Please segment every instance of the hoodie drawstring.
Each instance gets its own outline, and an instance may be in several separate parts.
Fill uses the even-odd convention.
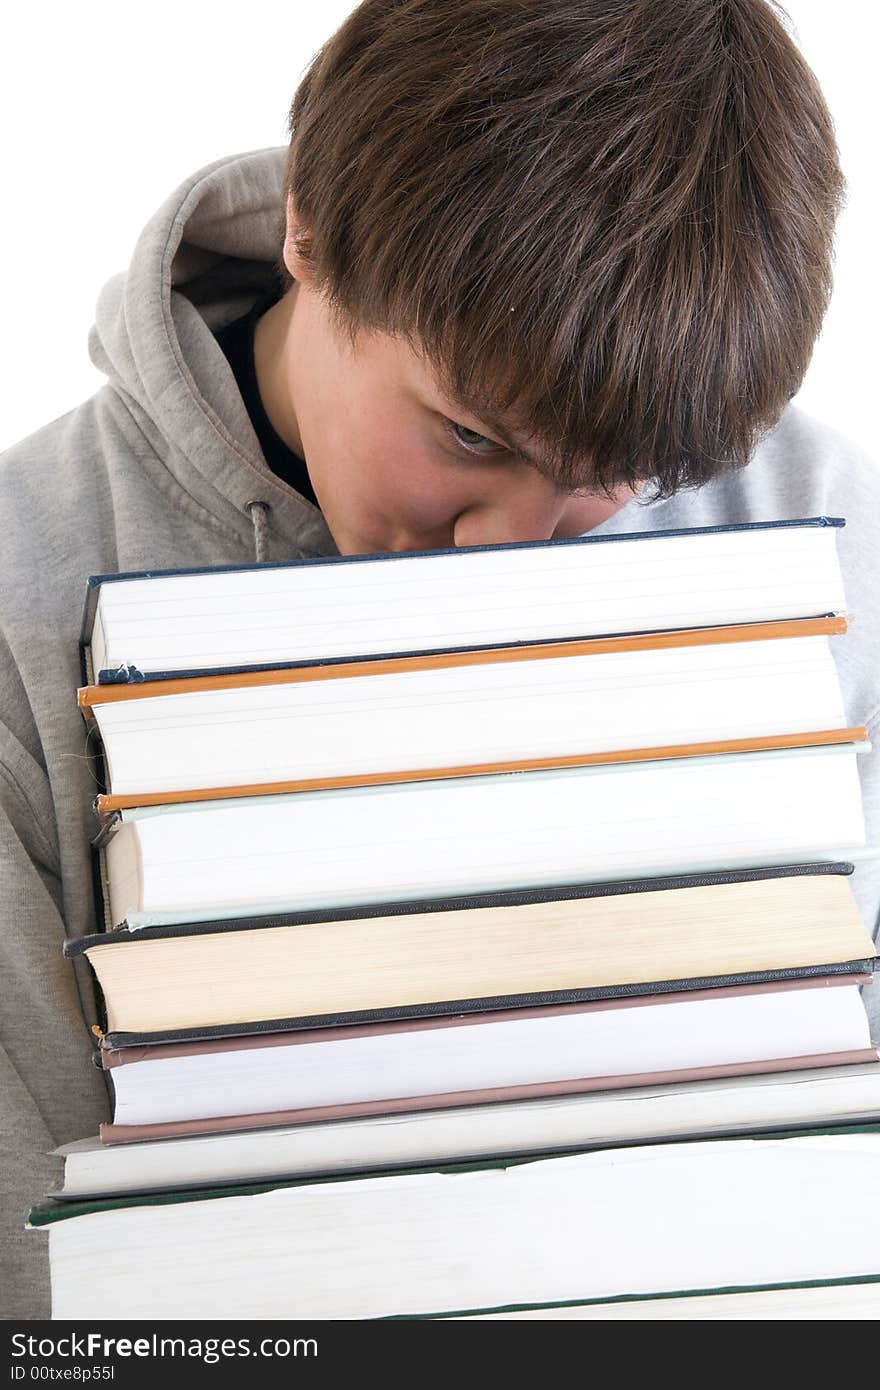
[[[251,501],[245,505],[245,510],[250,517],[253,525],[255,557],[257,563],[262,563],[268,559],[268,514],[270,510],[270,505],[262,501]]]

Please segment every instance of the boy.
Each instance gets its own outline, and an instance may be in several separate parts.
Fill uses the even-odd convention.
[[[830,514],[847,517],[839,548],[856,625],[837,653],[850,722],[872,724],[880,709],[877,523],[880,477],[833,435],[785,408],[802,379],[829,295],[832,229],[842,187],[830,121],[815,81],[765,0],[366,0],[316,58],[293,102],[291,148],[221,161],[192,177],[146,226],[128,271],[103,290],[89,347],[109,382],[92,399],[8,452],[0,471],[2,638],[0,649],[0,901],[5,989],[4,1074],[5,1316],[44,1317],[49,1303],[43,1243],[21,1231],[25,1209],[57,1180],[53,1146],[94,1132],[108,1105],[87,1034],[96,1010],[90,978],[61,959],[61,940],[93,930],[89,853],[94,788],[73,692],[79,682],[77,642],[85,580],[90,573],[530,539]],[[880,894],[876,871],[857,872],[858,899],[873,928]],[[876,839],[880,773],[863,757],[865,804]]]

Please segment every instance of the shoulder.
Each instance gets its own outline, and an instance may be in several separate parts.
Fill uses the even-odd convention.
[[[76,408],[47,424],[0,453],[0,503],[4,516],[17,513],[34,518],[42,512],[55,513],[65,505],[95,505],[106,471],[102,463],[120,431],[118,403],[109,388],[104,387]]]
[[[794,407],[788,407],[775,428],[764,437],[747,466],[697,488],[685,490],[664,501],[632,504],[623,510],[614,529],[662,529],[726,525],[823,516],[843,518],[845,525],[837,531],[837,543],[848,608],[853,620],[847,636],[835,640],[835,652],[849,716],[853,723],[867,724],[878,718],[880,707],[880,464],[842,433]]]
[[[848,525],[859,522],[861,509],[865,503],[880,504],[880,463],[838,430],[795,407],[788,407],[776,426],[759,445],[749,466],[736,476],[742,488],[759,496],[765,494],[783,509],[810,499],[824,503],[827,514],[836,505],[838,514],[844,515]]]
[[[115,521],[115,492],[112,459],[133,459],[133,449],[125,437],[124,413],[106,386],[80,405],[0,453],[0,618],[7,625],[25,612],[32,629],[40,613],[47,620],[55,620],[68,603],[67,585],[74,585],[79,596],[85,577],[101,557],[113,568]]]
[[[759,443],[747,467],[720,477],[694,492],[681,494],[671,502],[688,509],[707,510],[732,522],[756,520],[783,520],[817,515],[840,516],[846,520],[846,543],[861,542],[870,521],[875,520],[880,502],[880,464],[841,432],[791,405],[777,424]]]
[[[106,460],[112,416],[100,399],[101,393],[0,453],[0,696],[3,721],[32,758],[41,760],[40,746],[47,740],[68,737],[71,725],[61,692],[68,692],[79,683],[78,641],[87,575],[114,568],[114,504]],[[0,747],[0,757],[8,765],[6,751]]]
[[[878,463],[859,445],[847,437],[846,432],[793,404],[788,406],[773,429],[769,431],[756,451],[756,455],[773,454],[784,455],[792,448],[807,453],[821,467],[827,467],[835,461],[858,461],[869,470],[877,471]]]
[[[113,522],[113,493],[110,460],[123,452],[119,406],[106,386],[81,404],[0,453],[0,571],[4,595],[20,600],[25,589],[30,603],[39,607],[43,598],[53,612],[60,596],[58,590],[81,555],[100,554],[106,547],[107,526]],[[4,617],[9,618],[9,604],[1,599]]]

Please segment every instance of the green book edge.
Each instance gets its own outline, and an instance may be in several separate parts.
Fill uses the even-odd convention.
[[[511,1304],[478,1308],[415,1314],[394,1314],[376,1320],[393,1321],[429,1318],[438,1320],[510,1312],[524,1312],[555,1308],[603,1306],[647,1302],[659,1302],[680,1299],[744,1293],[866,1285],[880,1283],[880,1274],[873,1273],[835,1278],[751,1285],[736,1285],[646,1293],[623,1294],[605,1298],[579,1299],[540,1303]]]
[[[191,1190],[63,1204],[49,1203],[40,1204],[29,1210],[27,1226],[36,1229],[64,1220],[110,1211],[147,1206],[173,1205],[240,1196],[257,1196],[273,1191],[320,1184],[375,1180],[398,1176],[424,1176],[428,1173],[460,1174],[473,1171],[502,1170],[562,1157],[557,1151],[545,1154],[465,1161],[438,1165],[429,1169],[407,1166],[366,1174],[347,1172],[339,1175],[310,1177],[238,1186]],[[868,1134],[880,1134],[880,1121],[865,1124],[819,1127],[811,1129],[783,1129],[761,1133],[760,1140],[802,1139],[811,1137]],[[752,1143],[750,1134],[730,1139],[719,1135],[721,1142]]]

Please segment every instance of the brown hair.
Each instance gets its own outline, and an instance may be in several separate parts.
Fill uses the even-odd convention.
[[[609,490],[652,477],[661,497],[743,465],[802,381],[830,294],[833,226],[843,189],[831,119],[814,76],[766,0],[364,0],[314,58],[292,102],[286,177],[317,283],[348,324],[402,335],[426,353],[451,396],[484,420],[502,414],[549,450],[548,470],[563,486]]]

